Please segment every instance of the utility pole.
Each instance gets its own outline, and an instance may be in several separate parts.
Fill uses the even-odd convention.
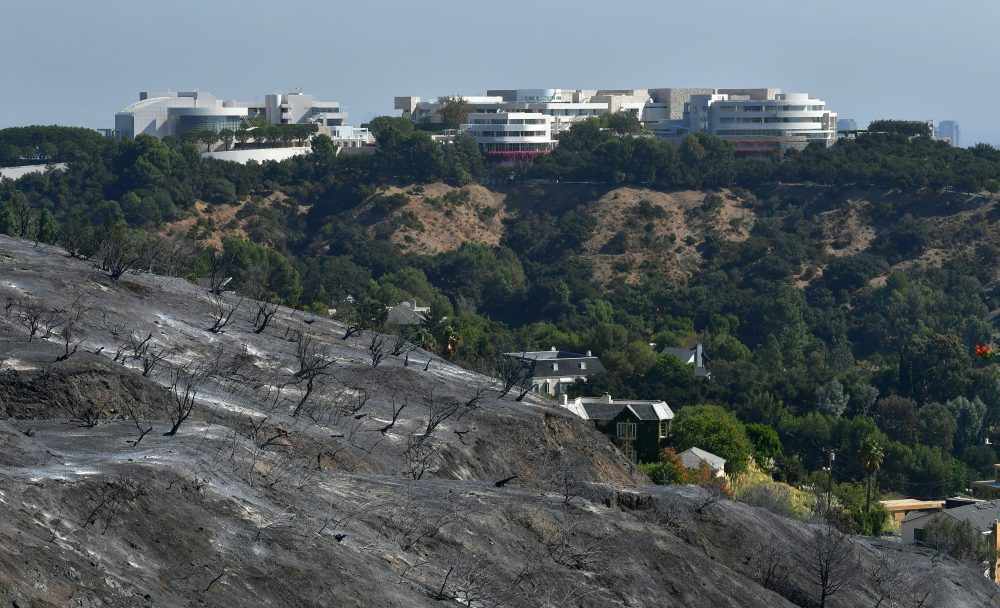
[[[832,496],[833,476],[833,472],[835,460],[835,452],[831,449],[828,453],[829,460],[828,475],[827,504],[827,511],[829,512],[832,506]]]

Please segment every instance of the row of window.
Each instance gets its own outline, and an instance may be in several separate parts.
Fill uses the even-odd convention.
[[[725,104],[716,106],[725,111],[746,112],[781,111],[823,111],[825,107],[821,105],[805,106],[801,106],[770,104],[766,106],[760,105],[728,105]]]
[[[535,113],[553,116],[597,116],[605,113],[605,110],[600,108],[586,109],[572,108],[574,109],[546,108],[539,109],[523,108],[477,108],[475,113]]]
[[[478,137],[538,137],[547,135],[547,131],[471,131],[472,134]]]
[[[542,119],[511,119],[507,120],[501,119],[477,119],[472,121],[472,124],[544,124],[547,122]]]
[[[484,152],[508,152],[531,151],[542,151],[551,150],[552,146],[551,142],[535,143],[480,143],[480,149]]]
[[[713,134],[718,135],[741,136],[771,136],[778,137],[789,136],[807,133],[808,132],[799,132],[779,130],[759,129],[719,129]]]
[[[718,120],[722,123],[796,123],[810,122],[823,123],[823,117],[742,117],[738,118],[732,117],[722,117]]]
[[[578,362],[578,369],[582,370],[586,370],[587,366],[586,362],[580,361],[582,362]],[[559,363],[552,363],[551,366],[552,371],[559,371],[560,367],[559,368]]]
[[[600,109],[559,109],[545,108],[538,111],[541,113],[553,116],[596,116],[605,113]]]

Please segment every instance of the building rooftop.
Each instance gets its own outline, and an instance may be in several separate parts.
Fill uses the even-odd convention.
[[[673,355],[680,359],[687,364],[695,365],[695,375],[702,377],[709,377],[710,373],[704,364],[705,357],[702,344],[700,342],[690,347],[666,347],[660,350],[660,355]]]
[[[636,400],[606,401],[601,398],[578,398],[572,402],[565,404],[576,413],[590,420],[611,420],[617,417],[626,409],[638,420],[657,421],[671,420],[674,416],[672,410],[662,401],[642,401]]]
[[[941,509],[945,504],[944,500],[929,501],[908,498],[902,499],[883,500],[879,501],[890,513],[902,511],[908,511],[931,510]]]
[[[967,522],[981,532],[988,532],[996,521],[1000,519],[1000,500],[991,500],[938,511],[913,511],[905,517],[904,521],[908,522],[925,517],[932,517],[941,514],[950,516],[957,520]]]
[[[398,325],[418,325],[423,324],[426,320],[425,313],[430,309],[423,307],[419,307],[409,302],[402,302],[396,306],[388,307],[387,312],[386,321],[391,324]]]
[[[706,462],[713,470],[724,470],[726,459],[699,448],[697,447],[692,447],[678,454],[678,455],[686,467],[695,468],[702,462]]]
[[[585,358],[594,358],[590,351],[585,354],[556,350],[554,346],[552,349],[545,351],[532,351],[510,352],[504,354],[506,355],[535,361],[542,360],[574,359]]]
[[[507,356],[521,359],[529,367],[532,376],[541,378],[546,377],[554,378],[559,377],[586,376],[606,371],[600,359],[592,355],[589,351],[585,354],[557,350],[553,348],[547,351],[533,351],[511,352],[503,353]]]
[[[118,114],[134,112],[141,110],[143,107],[153,105],[169,98],[165,97],[150,97],[133,103],[120,110]]]
[[[671,354],[680,358],[686,362],[692,362],[695,356],[697,351],[695,347],[688,348],[678,347],[665,347],[661,352],[661,354]]]

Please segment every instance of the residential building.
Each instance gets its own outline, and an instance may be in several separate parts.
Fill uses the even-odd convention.
[[[1000,499],[989,501],[973,501],[967,504],[937,511],[914,511],[905,516],[901,525],[901,537],[903,544],[922,543],[925,538],[925,527],[940,518],[950,518],[955,521],[968,523],[973,529],[981,533],[991,548],[994,556],[986,574],[995,582],[1000,583],[1000,512]]]
[[[680,359],[686,364],[693,365],[695,369],[695,374],[700,377],[711,377],[711,374],[704,364],[705,360],[702,343],[700,342],[689,348],[679,347],[666,347],[662,349],[660,354],[665,355],[672,355]]]
[[[533,392],[551,395],[565,394],[570,386],[578,379],[586,380],[588,376],[606,371],[602,362],[589,351],[585,354],[557,350],[554,346],[548,351],[533,351],[505,353],[505,356],[516,358],[524,364],[524,372],[530,379]]]
[[[221,130],[228,129],[234,131],[249,125],[249,120],[260,119],[276,125],[289,124],[316,124],[319,133],[330,135],[339,146],[358,147],[370,144],[373,140],[367,130],[346,126],[347,114],[343,112],[339,102],[320,101],[313,96],[300,93],[270,94],[257,101],[220,100],[210,93],[198,91],[176,92],[143,92],[139,93],[139,101],[122,109],[115,115],[115,132],[117,136],[132,139],[139,135],[149,135],[161,139],[168,136],[181,139],[187,131]]]
[[[953,147],[960,147],[960,130],[958,121],[947,120],[945,121],[940,121],[934,131],[934,135],[938,138],[946,140],[950,142]]]
[[[579,397],[569,400],[565,394],[560,397],[560,404],[581,418],[594,422],[596,428],[603,433],[622,450],[626,457],[635,462],[657,462],[660,458],[660,451],[669,442],[670,426],[674,413],[663,400],[615,400],[607,393],[600,397]]]
[[[386,320],[387,324],[404,326],[413,325],[420,325],[426,322],[426,315],[430,312],[430,308],[417,306],[415,302],[404,301],[395,306],[387,308]]]
[[[938,510],[914,510],[905,515],[901,524],[901,538],[903,543],[921,543],[924,539],[924,528],[937,517],[949,517],[959,521],[965,521],[984,534],[992,533],[992,523],[1000,518],[1000,500],[985,501],[973,499],[950,499],[945,503],[945,508]]]
[[[703,464],[707,466],[712,473],[717,477],[723,477],[726,475],[725,470],[726,459],[697,447],[692,447],[678,454],[678,456],[686,468],[700,469]]]

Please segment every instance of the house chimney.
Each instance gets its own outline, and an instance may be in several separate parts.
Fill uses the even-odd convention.
[[[601,398],[601,402],[607,404],[609,404],[613,403],[613,400],[609,393],[604,393]]]
[[[564,405],[568,405],[568,395],[564,394],[560,395],[560,404],[566,406]]]
[[[586,352],[586,356],[590,357],[592,356],[592,352],[591,350],[587,350]]]
[[[556,352],[556,350],[557,350],[555,346],[551,346],[550,349],[551,352]]]

